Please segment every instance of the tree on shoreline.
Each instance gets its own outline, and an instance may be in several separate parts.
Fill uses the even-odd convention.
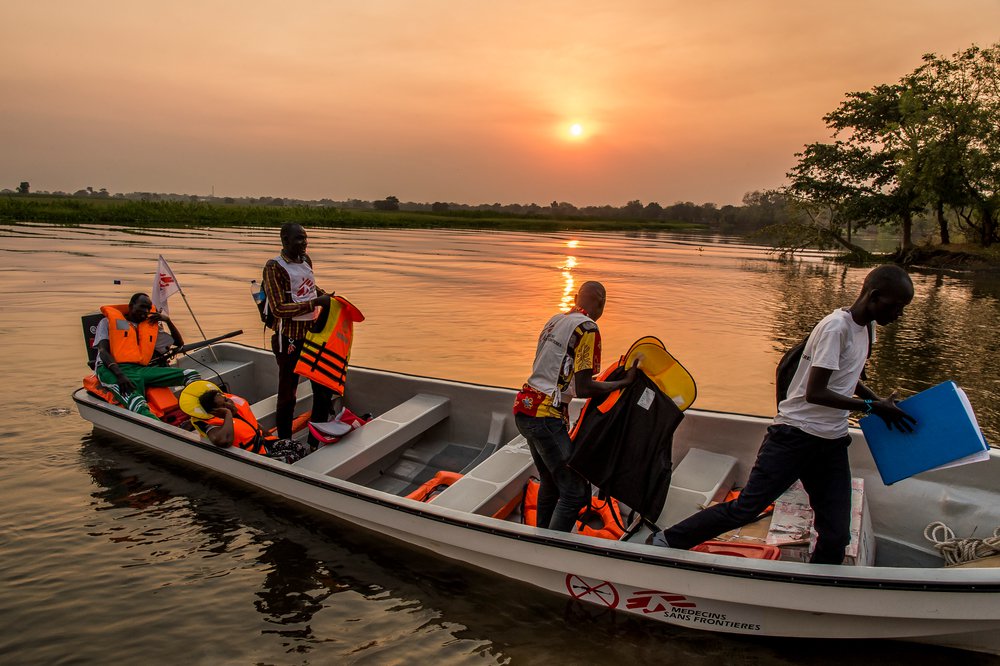
[[[949,220],[953,220],[983,247],[996,243],[1000,197],[1000,43],[985,49],[973,46],[946,59],[930,53],[924,56],[922,65],[896,83],[879,85],[868,91],[848,93],[837,109],[823,117],[835,140],[831,143],[812,143],[796,154],[800,162],[787,174],[790,182],[784,191],[806,215],[799,237],[814,237],[817,244],[834,243],[856,254],[860,249],[851,242],[851,230],[873,225],[899,226],[902,250],[913,248],[912,228],[915,215],[930,214],[936,217],[941,243],[950,243]]]

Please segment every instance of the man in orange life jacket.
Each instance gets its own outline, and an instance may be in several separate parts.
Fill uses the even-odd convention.
[[[174,344],[183,345],[183,339],[178,329],[166,314],[155,310],[149,296],[144,293],[135,293],[127,306],[104,306],[100,309],[104,315],[96,330],[93,345],[98,350],[95,371],[103,386],[110,390],[120,404],[130,410],[152,418],[157,418],[150,410],[145,398],[145,388],[181,386],[199,379],[198,371],[169,367],[149,366],[157,345],[161,322],[167,324]]]
[[[606,298],[605,288],[598,282],[584,282],[575,297],[575,306],[569,312],[558,314],[551,318],[540,334],[531,376],[517,395],[513,410],[517,429],[526,438],[539,475],[537,526],[567,532],[572,530],[580,510],[590,502],[590,484],[567,465],[573,445],[567,430],[569,403],[573,397],[587,398],[601,396],[628,385],[636,379],[636,366],[630,367],[623,379],[603,382],[593,380],[600,370],[600,336],[596,321],[603,314]]]
[[[292,437],[292,426],[299,378],[294,371],[301,349],[302,343],[318,314],[318,308],[329,308],[332,293],[326,293],[316,286],[310,257],[306,253],[308,236],[301,224],[287,223],[281,227],[280,234],[282,249],[280,254],[266,263],[263,272],[263,283],[268,307],[275,318],[271,345],[278,367],[278,379],[276,413],[275,417],[278,437],[284,439]],[[313,402],[311,421],[326,422],[329,418],[334,392],[329,388],[312,380]],[[315,448],[319,443],[310,432],[309,443]]]
[[[290,439],[279,439],[265,435],[261,429],[247,401],[239,396],[223,393],[210,382],[197,382],[185,389],[185,393],[194,388],[200,410],[192,409],[191,400],[183,400],[182,407],[192,417],[191,421],[197,431],[204,435],[215,445],[223,448],[233,446],[292,464],[311,452],[308,444]]]

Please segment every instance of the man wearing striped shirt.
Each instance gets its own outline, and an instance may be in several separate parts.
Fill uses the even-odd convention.
[[[316,286],[310,257],[306,253],[308,236],[301,224],[287,223],[281,227],[280,234],[282,245],[281,253],[265,265],[263,273],[263,284],[269,308],[274,317],[271,345],[278,367],[278,381],[276,415],[277,436],[282,439],[291,438],[294,412],[299,378],[294,371],[304,339],[322,307],[329,307],[332,293],[327,293]],[[313,405],[311,421],[324,423],[329,417],[333,393],[332,389],[312,381]],[[310,433],[309,442],[314,449],[319,444]]]

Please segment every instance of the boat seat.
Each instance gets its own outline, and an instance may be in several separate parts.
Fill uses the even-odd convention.
[[[194,369],[199,371],[204,378],[217,385],[221,381],[232,387],[251,386],[254,382],[254,362],[249,360],[227,360],[214,361],[209,351],[207,356],[201,358],[211,367],[212,371],[206,370],[204,366],[183,357],[177,360],[177,367],[185,369]]]
[[[272,418],[278,410],[278,394],[274,393],[250,405],[250,409],[258,422],[262,422],[266,419]],[[312,404],[312,382],[306,381],[299,384],[298,391],[295,392],[296,398],[295,404],[296,408]]]
[[[359,473],[369,466],[402,447],[448,416],[450,401],[447,397],[421,393],[368,422],[363,426],[348,433],[335,444],[323,447],[295,463],[295,467],[338,478],[347,479]]]
[[[691,448],[673,472],[669,491],[663,508],[654,522],[662,528],[670,527],[700,510],[712,502],[722,501],[731,489],[736,477],[738,461],[732,456],[710,452],[702,449]]]
[[[520,434],[431,500],[431,504],[483,515],[492,516],[513,501],[521,492],[534,470],[534,464],[527,442]]]

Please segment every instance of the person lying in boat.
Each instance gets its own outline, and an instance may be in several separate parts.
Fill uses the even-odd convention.
[[[567,532],[572,531],[581,509],[589,505],[591,494],[590,483],[567,465],[573,446],[567,428],[569,403],[573,397],[587,398],[604,395],[633,382],[638,374],[636,366],[629,368],[624,379],[601,382],[594,380],[600,369],[601,340],[596,321],[603,313],[606,300],[606,290],[600,282],[589,281],[582,284],[575,298],[575,305],[569,312],[557,314],[546,323],[539,337],[531,375],[517,395],[513,409],[517,429],[527,440],[540,480],[537,507],[537,526]]]
[[[186,386],[179,397],[179,404],[182,410],[191,417],[191,422],[195,429],[212,443],[222,448],[234,446],[287,463],[293,463],[311,453],[309,444],[291,439],[280,439],[265,434],[259,425],[247,401],[239,396],[223,392],[212,382],[200,380]]]
[[[646,543],[686,550],[726,532],[752,522],[798,479],[802,481],[815,516],[817,540],[811,563],[841,564],[850,539],[851,477],[848,455],[848,416],[851,411],[876,414],[890,426],[909,433],[915,420],[896,405],[896,393],[881,399],[861,382],[861,373],[868,356],[870,341],[869,327],[875,322],[885,327],[898,319],[915,294],[909,275],[897,265],[883,265],[871,271],[865,278],[860,294],[851,307],[839,309],[822,319],[811,332],[784,400],[779,403],[778,412],[762,443],[745,487],[736,499],[704,509],[668,529],[651,535]]]
[[[127,305],[107,305],[100,308],[104,316],[96,328],[93,345],[97,350],[95,372],[102,385],[112,393],[117,402],[131,411],[156,419],[145,400],[145,388],[184,386],[200,378],[197,370],[150,365],[158,346],[161,335],[160,323],[167,324],[171,339],[168,344],[183,345],[181,333],[166,314],[155,309],[149,296],[144,293],[135,293]]]

